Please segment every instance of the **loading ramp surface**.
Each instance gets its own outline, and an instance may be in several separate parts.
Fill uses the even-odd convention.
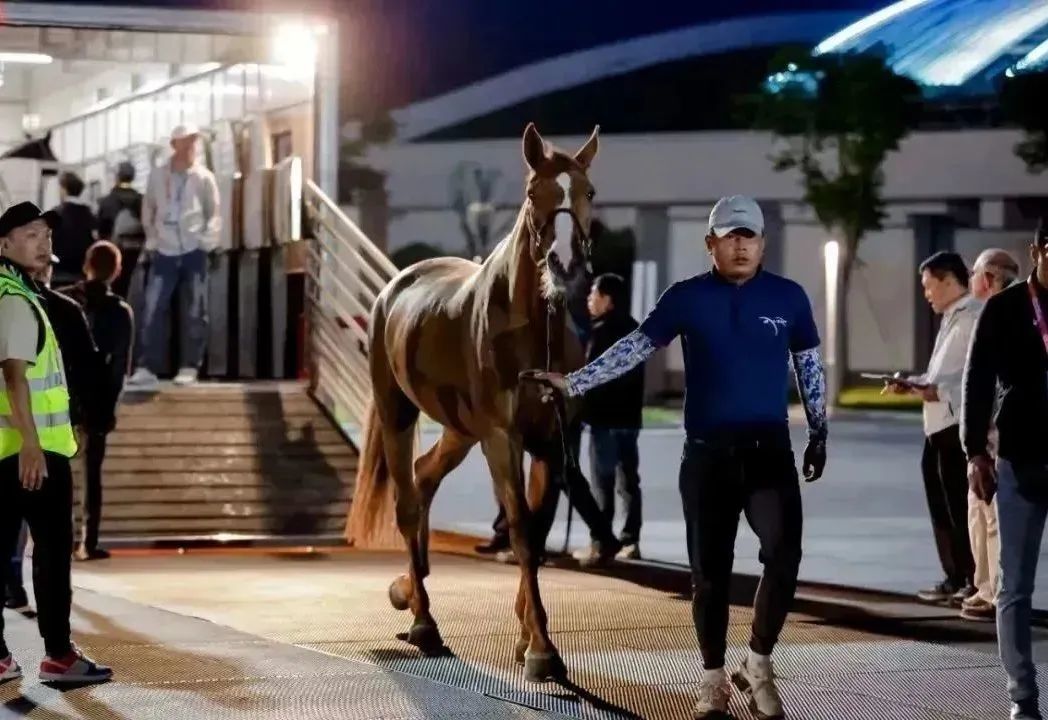
[[[118,671],[112,684],[60,693],[37,684],[33,670],[40,643],[30,622],[17,618],[8,624],[11,645],[30,672],[24,681],[0,687],[0,717],[69,718],[540,718],[689,718],[700,670],[687,598],[606,576],[545,567],[539,574],[555,637],[569,668],[571,684],[528,684],[510,658],[517,625],[511,609],[518,576],[516,567],[443,554],[435,555],[429,586],[435,614],[453,656],[427,659],[394,637],[408,628],[410,617],[389,607],[386,592],[390,580],[405,569],[402,553],[349,551],[320,553],[160,554],[125,555],[75,568],[77,642]],[[958,647],[947,633],[936,643],[839,627],[811,614],[792,614],[777,655],[777,669],[791,718],[815,720],[1006,718],[1003,675],[990,645],[984,642]],[[737,662],[748,638],[749,610],[732,608],[729,662]],[[732,708],[739,720],[751,717],[738,702]]]

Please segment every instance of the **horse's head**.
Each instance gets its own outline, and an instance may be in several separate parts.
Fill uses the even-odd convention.
[[[579,151],[573,155],[548,147],[533,124],[528,124],[523,137],[523,154],[528,167],[526,218],[532,259],[542,271],[544,290],[547,296],[559,295],[570,285],[587,273],[591,248],[590,227],[595,190],[587,174],[598,149],[598,126]]]

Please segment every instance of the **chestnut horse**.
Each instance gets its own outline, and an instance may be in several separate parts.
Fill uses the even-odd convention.
[[[415,618],[405,639],[428,655],[444,650],[423,581],[428,574],[429,507],[442,480],[479,442],[490,468],[495,494],[505,509],[521,575],[515,607],[522,631],[514,653],[530,680],[548,680],[564,670],[548,631],[536,573],[547,530],[537,512],[553,475],[563,471],[562,449],[552,407],[542,402],[540,389],[519,382],[520,372],[539,367],[567,373],[583,364],[582,348],[569,325],[563,301],[564,290],[587,278],[591,212],[594,190],[587,173],[598,151],[598,128],[573,156],[547,145],[532,123],[523,135],[523,154],[527,168],[526,195],[513,229],[481,265],[458,257],[421,261],[398,274],[377,297],[370,321],[370,367],[374,398],[364,440],[350,522],[361,538],[373,533],[392,479],[397,526],[410,552],[409,572],[391,583],[389,597],[396,609],[410,608]],[[439,442],[413,462],[413,442],[420,411],[444,426]],[[523,459],[526,451],[532,458],[530,491],[525,490]]]

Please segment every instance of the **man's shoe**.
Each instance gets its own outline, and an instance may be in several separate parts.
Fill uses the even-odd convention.
[[[112,669],[98,664],[86,656],[74,645],[65,656],[58,658],[45,657],[40,666],[39,677],[42,682],[83,684],[108,681],[113,675]]]
[[[178,372],[173,381],[175,385],[185,386],[195,384],[198,379],[198,370],[195,368],[187,367],[183,367]]]
[[[727,715],[731,693],[731,687],[724,669],[706,670],[699,683],[698,698],[693,710],[693,717],[697,720],[720,720],[731,717]]]
[[[159,379],[153,372],[143,366],[136,369],[128,380],[126,384],[129,389],[144,390],[152,390],[159,387]]]
[[[928,603],[941,603],[946,601],[958,592],[958,587],[948,580],[945,580],[930,588],[921,590],[917,594],[918,600]]]
[[[16,588],[8,588],[5,601],[5,607],[18,612],[23,612],[29,610],[30,606],[27,594],[24,587],[20,586]]]
[[[641,555],[638,543],[629,543],[624,545],[617,555],[617,559],[630,560],[637,560],[641,559]]]
[[[73,557],[78,561],[85,561],[107,559],[111,557],[110,553],[106,550],[97,547],[89,550],[84,545],[79,545]]]
[[[498,534],[493,536],[489,542],[482,544],[475,545],[475,551],[480,554],[494,554],[509,549],[511,545],[509,536]]]
[[[958,589],[949,599],[950,605],[954,607],[962,607],[964,601],[976,595],[977,591],[975,587],[969,583],[967,583]]]
[[[1032,698],[1027,700],[1011,703],[1010,720],[1043,720],[1039,711],[1037,698]]]
[[[745,695],[750,710],[758,720],[782,720],[785,716],[781,699],[774,680],[773,668],[769,657],[757,655],[751,651],[732,677],[732,683]]]
[[[23,677],[22,670],[14,659],[10,654],[5,658],[0,661],[0,682]]]
[[[977,597],[974,602],[965,602],[962,606],[960,617],[966,620],[980,622],[995,622],[996,618],[996,606],[992,603],[986,601],[981,598]]]
[[[576,553],[576,559],[578,559],[580,566],[584,568],[593,568],[604,567],[613,562],[622,547],[618,540],[616,539],[610,541],[600,542],[591,544],[590,548],[588,553],[580,556]]]

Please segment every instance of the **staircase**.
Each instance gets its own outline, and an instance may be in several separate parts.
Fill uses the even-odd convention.
[[[118,429],[110,435],[103,476],[102,543],[110,546],[225,541],[296,541],[319,543],[341,540],[351,497],[357,453],[299,382],[261,382],[238,384],[203,383],[190,389],[165,386],[157,393],[126,393],[118,415]]]

